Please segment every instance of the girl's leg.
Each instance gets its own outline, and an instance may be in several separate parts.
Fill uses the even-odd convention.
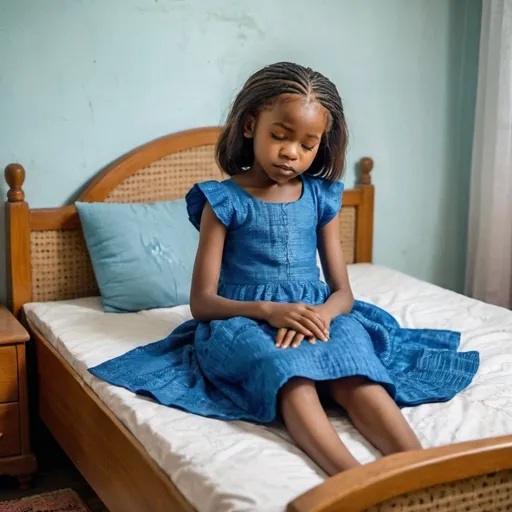
[[[294,378],[287,383],[280,391],[280,409],[286,426],[291,436],[300,448],[312,458],[328,475],[333,475],[353,467],[360,465],[343,444],[330,422],[320,402],[314,382],[308,379]]]
[[[380,385],[361,377],[350,377],[333,381],[329,385],[330,395],[340,406],[346,410],[356,429],[378,449],[385,455],[398,452],[422,449],[420,442],[396,404],[384,388]]]

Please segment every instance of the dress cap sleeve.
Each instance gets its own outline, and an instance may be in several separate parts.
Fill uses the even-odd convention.
[[[189,218],[192,224],[199,230],[200,226],[201,218],[206,202],[209,203],[214,213],[221,223],[226,227],[230,226],[233,216],[234,209],[229,189],[223,183],[215,181],[209,181],[195,184],[185,197]]]
[[[317,189],[318,191],[318,205],[319,209],[318,216],[319,221],[317,226],[323,227],[331,221],[340,210],[342,203],[342,196],[344,189],[344,185],[341,181],[332,182],[322,179],[318,179]]]

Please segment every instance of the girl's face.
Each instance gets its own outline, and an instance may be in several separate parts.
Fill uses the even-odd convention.
[[[253,167],[264,171],[271,180],[277,183],[283,183],[292,179],[305,172],[312,164],[316,156],[322,136],[327,129],[329,117],[328,111],[316,101],[308,101],[305,97],[294,94],[284,94],[279,96],[271,108],[262,109],[257,118],[251,117],[247,119],[244,128],[244,135],[249,138],[253,138],[255,162]]]

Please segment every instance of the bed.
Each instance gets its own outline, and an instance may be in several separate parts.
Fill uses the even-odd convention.
[[[112,512],[212,511],[253,510],[263,511],[318,512],[349,510],[506,510],[512,508],[512,370],[512,312],[484,304],[372,263],[374,187],[371,183],[372,159],[360,160],[360,184],[344,193],[340,228],[342,243],[356,296],[385,308],[407,327],[449,328],[462,331],[462,350],[480,350],[482,365],[472,385],[450,402],[404,409],[405,415],[422,440],[426,450],[381,458],[356,432],[338,410],[329,411],[337,431],[364,466],[329,478],[295,446],[280,424],[261,426],[243,422],[221,422],[165,407],[94,378],[86,369],[139,345],[163,338],[174,326],[191,317],[188,306],[117,315],[104,313],[75,207],[71,205],[52,209],[30,209],[23,196],[24,169],[18,163],[7,166],[5,174],[9,187],[7,209],[7,249],[10,307],[27,326],[37,350],[39,415],[70,458]],[[106,167],[79,197],[82,202],[148,202],[181,198],[194,182],[223,178],[214,161],[214,147],[219,128],[203,128],[165,136],[133,150]]]

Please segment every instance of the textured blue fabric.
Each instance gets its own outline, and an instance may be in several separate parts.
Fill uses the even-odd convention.
[[[329,342],[312,345],[305,342],[295,349],[276,349],[274,343],[276,330],[267,324],[242,317],[206,323],[185,322],[165,339],[142,347],[90,369],[93,374],[111,383],[153,398],[164,405],[178,407],[196,414],[231,420],[238,418],[268,423],[276,418],[276,399],[278,391],[290,378],[299,376],[322,381],[357,375],[366,377],[383,385],[400,406],[448,400],[470,383],[478,368],[479,357],[477,352],[458,353],[460,334],[451,331],[403,329],[385,310],[356,300],[352,313],[335,318],[331,325]],[[209,202],[217,216],[228,229],[223,257],[219,295],[236,300],[269,300],[279,302],[302,302],[315,305],[325,302],[331,292],[320,280],[316,263],[317,229],[332,219],[341,206],[342,184],[304,176],[302,197],[294,203],[266,203],[249,195],[233,181],[203,183],[194,187],[186,197],[191,222],[198,228],[205,203]]]
[[[106,312],[124,312],[174,306],[189,303],[191,277],[194,259],[198,244],[198,232],[189,224],[186,205],[184,200],[146,204],[76,203],[90,257],[103,301],[103,307]]]

